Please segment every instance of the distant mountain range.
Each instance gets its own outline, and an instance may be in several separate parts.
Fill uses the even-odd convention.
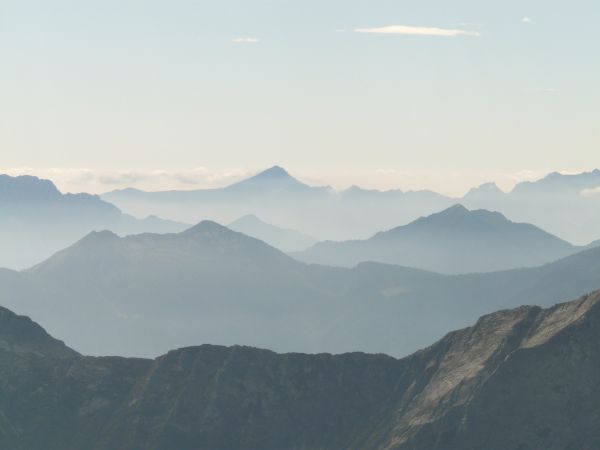
[[[314,238],[294,230],[285,229],[266,223],[254,215],[246,215],[228,225],[230,229],[258,239],[284,252],[292,252],[305,250],[315,244],[318,241]]]
[[[0,263],[0,267],[25,268],[42,261],[57,251],[75,242],[93,230],[109,229],[123,235],[145,232],[171,232],[185,230],[185,225],[160,219],[154,216],[141,220],[122,213],[118,208],[94,195],[84,194],[62,194],[51,181],[29,176],[12,177],[0,174]]]
[[[229,223],[245,215],[256,215],[268,223],[275,223],[284,228],[296,230],[319,239],[348,239],[372,234],[376,231],[405,223],[415,217],[435,212],[451,205],[452,201],[440,195],[428,191],[412,192],[391,191],[381,195],[376,191],[366,191],[355,187],[339,193],[328,187],[312,187],[296,179],[281,167],[275,166],[248,179],[224,188],[184,191],[146,192],[134,189],[119,190],[103,194],[102,198],[115,204],[125,211],[140,216],[155,214],[182,222],[195,223],[207,219],[215,220],[221,223]]]
[[[213,222],[203,222],[185,232],[170,234],[145,234],[120,238],[112,232],[96,232],[37,266],[22,272],[0,270],[0,304],[40,319],[53,334],[76,344],[79,351],[89,354],[116,354],[132,356],[155,356],[172,348],[201,343],[232,345],[240,343],[280,351],[329,352],[363,351],[403,356],[431,343],[453,329],[464,327],[481,315],[500,309],[531,303],[544,306],[600,288],[600,248],[593,248],[541,267],[472,275],[446,276],[420,270],[374,263],[362,264],[352,269],[303,264],[258,240],[230,230]]]
[[[600,220],[600,170],[573,175],[553,173],[535,182],[520,182],[507,194],[491,182],[473,189],[461,198],[452,198],[429,191],[404,192],[399,190],[382,191],[368,190],[355,186],[339,193],[328,187],[312,187],[294,178],[281,167],[275,166],[251,178],[222,189],[183,191],[147,192],[131,189],[110,192],[101,196],[125,211],[140,216],[153,214],[183,222],[194,223],[204,219],[212,219],[224,223],[229,223],[244,215],[254,214],[269,223],[276,223],[285,228],[297,230],[322,240],[347,240],[364,239],[380,231],[402,225],[460,203],[471,209],[484,209],[498,211],[515,221],[534,224],[557,236],[579,245],[584,245],[599,238]]]
[[[482,208],[500,211],[512,219],[535,224],[556,235],[580,245],[584,245],[593,240],[597,240],[600,227],[600,170],[572,175],[568,174],[552,173],[537,181],[518,183],[511,192],[505,193],[492,184],[487,184],[470,191],[460,202],[471,208]]]
[[[472,272],[487,272],[542,265],[582,250],[532,225],[512,222],[499,213],[482,210],[470,211],[460,204],[440,212],[417,220],[409,224],[376,234],[368,240],[339,242],[322,242],[301,253],[294,253],[295,257],[306,262],[337,266],[352,267],[361,262],[370,261],[401,265],[443,273],[456,274]]]
[[[45,333],[37,324],[0,307],[0,447],[13,450],[199,450],[284,450],[307,449],[348,450],[429,450],[595,449],[600,439],[598,368],[600,364],[600,292],[545,310],[535,307],[521,307],[484,316],[473,326],[447,335],[435,344],[400,361],[383,355],[350,354],[340,355],[278,354],[246,347],[201,346],[177,349],[154,360],[82,357]]]

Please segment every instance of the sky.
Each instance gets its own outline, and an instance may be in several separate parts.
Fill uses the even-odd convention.
[[[146,189],[190,189],[225,185],[277,163],[307,182],[341,188],[356,184],[371,188],[429,189],[458,196],[470,187],[491,180],[507,190],[518,181],[538,178],[551,171],[576,172],[600,167],[600,2],[595,1],[513,0],[497,1],[467,0],[143,0],[52,0],[0,0],[0,172],[15,174],[28,173],[53,179],[63,191],[103,192],[131,185]]]

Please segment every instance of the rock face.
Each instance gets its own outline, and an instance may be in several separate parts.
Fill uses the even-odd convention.
[[[522,307],[485,316],[472,327],[451,333],[432,346],[400,361],[383,355],[349,354],[335,356],[327,355],[281,354],[244,347],[201,346],[173,351],[155,360],[71,356],[20,352],[10,348],[0,348],[0,447],[15,450],[199,450],[315,450],[442,450],[597,449],[600,435],[600,292],[546,310],[536,307]],[[18,342],[20,334],[3,327],[2,335]]]

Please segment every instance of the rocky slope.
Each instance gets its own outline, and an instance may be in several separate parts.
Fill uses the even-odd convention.
[[[0,447],[15,450],[143,450],[237,450],[318,450],[442,450],[595,449],[600,438],[600,361],[600,292],[545,310],[533,306],[498,312],[481,318],[473,327],[453,332],[434,345],[400,361],[383,355],[350,354],[340,355],[279,354],[254,348],[205,346],[176,350],[154,360],[82,357],[77,355],[29,354],[0,348]],[[27,328],[37,328],[28,319],[10,316]],[[20,333],[4,329],[3,334],[19,340]]]

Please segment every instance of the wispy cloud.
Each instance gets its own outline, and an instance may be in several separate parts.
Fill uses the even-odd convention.
[[[581,192],[581,196],[586,197],[584,198],[600,197],[600,187],[596,187],[596,188],[585,189]]]
[[[260,42],[260,39],[253,37],[239,37],[237,38],[233,38],[232,41],[233,43],[250,44],[254,44]]]
[[[533,21],[530,17],[526,16],[521,19],[521,21],[522,23],[527,24],[532,23]]]
[[[478,37],[482,33],[475,31],[464,30],[458,29],[449,29],[433,27],[420,27],[397,25],[392,25],[390,26],[372,28],[356,28],[354,31],[358,33],[389,34],[423,36],[451,37],[462,36]]]
[[[178,170],[98,170],[86,168],[41,168],[21,167],[19,168],[0,168],[0,172],[14,176],[21,175],[32,175],[51,180],[56,183],[60,190],[64,192],[85,192],[100,193],[117,188],[134,187],[150,190],[183,189],[191,189],[220,187],[240,180],[254,173],[253,171],[231,168],[233,169],[213,170],[203,167]]]

